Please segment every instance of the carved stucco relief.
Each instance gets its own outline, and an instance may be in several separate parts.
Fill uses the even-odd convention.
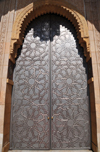
[[[84,49],[84,54],[87,56],[89,56],[89,52],[88,54],[90,48],[89,45],[89,39],[87,25],[85,18],[80,14],[76,11],[73,10],[69,8],[67,8],[67,5],[65,1],[64,2],[58,1],[54,1],[52,4],[52,1],[44,3],[39,1],[37,2],[32,3],[29,5],[17,15],[15,22],[13,26],[13,30],[12,35],[10,53],[11,53],[10,58],[10,59],[14,61],[14,59],[16,56],[16,52],[18,48],[19,48],[22,43],[23,38],[24,34],[24,32],[26,28],[30,21],[39,16],[42,14],[49,13],[56,13],[66,17],[67,18],[73,23],[76,29],[77,33],[77,37],[79,38],[79,42]]]

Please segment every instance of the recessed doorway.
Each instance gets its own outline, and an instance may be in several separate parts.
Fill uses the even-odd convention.
[[[83,51],[78,42],[76,32],[73,25],[65,18],[61,16],[54,14],[47,14],[39,17],[32,21],[27,28],[24,41],[22,47],[18,52],[18,55],[16,59],[16,65],[14,70],[13,79],[14,83],[12,95],[11,127],[10,138],[10,149],[23,149],[27,150],[32,149],[36,150],[57,149],[91,149],[90,132],[90,123],[89,100],[89,94],[87,82],[87,67]]]

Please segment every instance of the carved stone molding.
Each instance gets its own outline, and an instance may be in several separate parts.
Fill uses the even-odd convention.
[[[31,21],[37,17],[43,14],[50,13],[54,13],[59,14],[67,18],[71,21],[75,28],[77,33],[77,37],[79,40],[79,42],[84,49],[84,54],[89,60],[90,56],[90,48],[89,37],[88,32],[87,23],[85,19],[79,12],[73,9],[75,8],[71,8],[71,6],[66,3],[68,2],[57,0],[59,1],[55,1],[55,0],[53,2],[50,0],[39,0],[33,3],[32,3],[24,8],[18,15],[15,20],[13,27],[11,40],[10,51],[10,59],[14,62],[15,62],[14,60],[17,54],[17,50],[22,44],[24,37],[24,33],[26,28]]]

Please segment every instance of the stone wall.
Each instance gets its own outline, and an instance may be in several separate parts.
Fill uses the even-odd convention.
[[[85,1],[86,9],[86,17],[88,25],[89,36],[90,40],[90,48],[92,59],[93,74],[94,80],[94,86],[95,98],[95,102],[96,117],[96,121],[94,120],[92,120],[92,122],[94,126],[97,125],[97,141],[99,149],[98,151],[100,151],[100,64],[99,66],[100,62],[100,24],[99,26],[100,20],[99,22],[100,18],[99,16],[100,10],[99,11],[100,5],[100,1],[98,0],[99,1],[93,0],[85,0],[86,2]],[[96,141],[96,137],[94,137],[93,149],[95,150],[96,149],[95,145]],[[92,127],[92,131],[94,132],[94,130]],[[93,115],[94,113],[95,111],[93,111]]]
[[[14,19],[15,13],[14,9],[15,5],[15,2],[12,0],[9,3],[9,0],[4,0],[0,1],[0,152],[1,150],[2,144],[3,138],[2,140],[3,136],[3,129],[4,117],[5,101],[6,82],[7,78],[8,61],[9,55],[10,42],[11,36],[12,27]]]

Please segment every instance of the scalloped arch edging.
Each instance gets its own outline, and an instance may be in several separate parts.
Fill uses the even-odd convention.
[[[68,9],[68,5],[67,2],[61,2],[61,0],[51,2],[53,1],[50,0],[48,3],[48,0],[39,0],[35,2],[30,4],[23,9],[18,15],[15,20],[14,24],[13,25],[11,41],[10,50],[10,56],[9,58],[14,62],[15,62],[15,58],[17,55],[17,51],[18,49],[22,44],[24,37],[24,33],[26,28],[31,21],[37,17],[43,14],[50,13],[55,13],[63,16],[69,20],[71,21],[75,28],[77,33],[77,37],[79,40],[80,45],[84,48],[84,54],[87,58],[87,61],[90,57],[90,48],[89,37],[88,32],[87,23],[84,17],[76,11],[74,9],[70,8],[71,6]]]

